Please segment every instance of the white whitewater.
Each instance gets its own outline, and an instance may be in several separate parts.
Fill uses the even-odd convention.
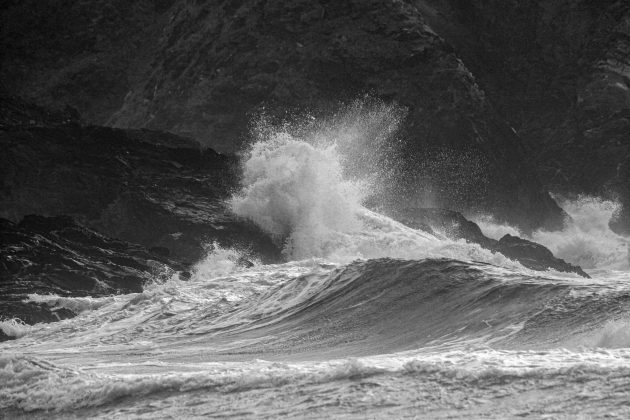
[[[619,209],[619,203],[594,197],[584,196],[571,200],[556,196],[556,200],[568,215],[564,228],[559,231],[550,231],[540,230],[535,232],[529,237],[510,225],[495,222],[491,216],[473,218],[486,236],[497,239],[507,234],[525,237],[546,246],[558,257],[589,270],[608,270],[623,272],[630,270],[630,238],[619,235],[612,231],[608,224]]]
[[[356,106],[329,124],[319,122],[300,128],[259,126],[258,138],[243,157],[243,187],[229,202],[235,213],[254,222],[283,245],[285,264],[239,266],[239,252],[214,246],[208,256],[198,263],[189,282],[176,276],[147,286],[142,293],[98,298],[77,298],[31,295],[29,300],[76,311],[78,317],[54,323],[25,326],[16,321],[3,321],[0,329],[20,339],[0,344],[0,408],[7,417],[31,416],[67,418],[223,418],[420,417],[449,418],[588,418],[606,413],[621,418],[628,416],[627,391],[630,381],[630,338],[626,295],[630,295],[627,239],[615,235],[606,227],[615,205],[587,198],[562,204],[572,218],[563,232],[536,232],[533,237],[570,262],[586,265],[595,278],[587,280],[571,274],[532,272],[513,261],[472,244],[442,239],[410,228],[362,206],[364,198],[380,189],[377,165],[359,153],[367,144],[375,147],[391,134],[400,112],[389,108],[366,109]],[[385,300],[389,291],[369,288],[363,296],[352,295],[368,285],[388,284],[389,278],[380,278],[379,263],[396,274],[415,269],[423,287],[415,287],[414,278],[405,277],[398,283],[419,295],[417,305],[403,304],[400,313],[390,312],[405,296]],[[359,324],[372,305],[384,318],[366,335],[336,315],[348,311]],[[489,237],[515,233],[515,229],[483,220],[479,224]],[[320,312],[318,308],[336,308],[335,287],[353,306]],[[453,285],[421,296],[423,290],[448,279]],[[370,340],[379,334],[396,339],[385,344]],[[426,337],[408,338],[414,331],[427,327]],[[459,301],[443,313],[449,302],[443,296],[456,296]],[[323,339],[337,347],[317,347]],[[513,321],[508,310],[524,316]],[[456,330],[442,324],[457,320]],[[373,167],[361,171],[358,161]],[[426,344],[410,348],[415,340]],[[416,307],[430,308],[422,315]]]

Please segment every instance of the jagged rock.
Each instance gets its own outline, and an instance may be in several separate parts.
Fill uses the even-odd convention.
[[[507,234],[498,241],[485,236],[477,224],[465,218],[461,213],[446,209],[430,208],[406,208],[408,209],[390,211],[393,217],[408,226],[435,234],[442,234],[449,238],[456,240],[463,239],[469,242],[478,244],[484,248],[500,253],[511,259],[519,261],[523,266],[535,270],[543,271],[552,269],[562,272],[569,272],[578,274],[584,277],[591,278],[579,266],[575,266],[555,257],[551,251],[542,245],[531,241]]]
[[[137,245],[109,238],[77,224],[68,216],[48,217],[29,215],[17,224],[0,218],[0,289],[2,297],[0,301],[0,319],[16,317],[29,324],[66,318],[76,315],[65,308],[53,308],[24,300],[28,294],[54,294],[62,296],[90,296],[94,297],[122,293],[140,292],[144,283],[148,281],[163,281],[186,267],[179,263]]]
[[[463,239],[469,242],[477,243],[487,248],[491,248],[494,244],[492,239],[486,237],[477,224],[466,219],[461,213],[447,209],[433,208],[410,208],[393,212],[393,216],[402,223],[408,226],[425,231],[432,234],[441,233],[452,239]]]
[[[185,266],[158,253],[153,252],[141,246],[106,237],[92,230],[77,224],[68,216],[47,217],[35,215],[29,215],[16,224],[4,219],[0,219],[2,242],[2,261],[0,277],[5,281],[17,278],[21,282],[31,282],[24,289],[47,293],[64,293],[70,291],[75,293],[98,294],[117,292],[136,292],[142,290],[142,283],[152,276],[156,265],[150,262],[157,262],[172,272],[183,270]]]
[[[196,142],[169,134],[140,130],[124,130],[87,126],[67,125],[56,127],[13,127],[0,131],[0,148],[4,151],[0,156],[0,216],[16,222],[29,213],[48,216],[69,215],[82,224],[109,236],[148,247],[159,247],[174,259],[190,263],[195,262],[205,255],[207,245],[216,242],[221,246],[261,250],[262,261],[278,261],[281,253],[261,231],[251,224],[235,219],[224,202],[238,184],[235,174],[235,158],[219,154],[209,149],[200,151]]]

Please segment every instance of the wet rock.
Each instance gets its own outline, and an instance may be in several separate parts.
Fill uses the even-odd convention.
[[[146,130],[124,130],[89,126],[66,125],[53,127],[33,127],[13,126],[0,131],[0,181],[0,217],[17,222],[29,214],[52,216],[68,215],[82,224],[107,236],[139,244],[189,265],[205,256],[206,244],[214,242],[221,246],[260,250],[262,261],[279,261],[280,252],[270,239],[252,224],[236,219],[227,208],[225,201],[237,186],[236,159],[210,150],[201,150],[196,142],[166,133],[157,133]]]
[[[630,182],[618,182],[618,169],[630,154],[630,81],[627,69],[630,65],[630,3],[624,0],[589,1],[539,0],[524,2],[516,0],[424,0],[420,3],[432,28],[454,46],[456,52],[476,77],[477,81],[501,114],[525,142],[529,164],[538,174],[545,187],[553,191],[572,195],[584,193],[618,199],[630,206]],[[630,232],[630,218],[623,216],[612,223],[619,232]]]
[[[572,265],[559,258],[554,257],[553,253],[548,249],[540,244],[514,236],[507,234],[499,240],[496,249],[504,255],[512,259],[517,260],[526,267],[535,270],[543,270],[552,269],[563,272],[570,272],[578,274],[583,277],[590,278],[580,267]]]
[[[90,296],[95,297],[121,293],[141,292],[144,282],[167,280],[168,274],[185,269],[183,265],[138,245],[106,237],[92,230],[77,224],[73,219],[67,216],[48,217],[29,215],[17,224],[0,218],[0,287],[2,298],[0,302],[0,318],[16,317],[29,324],[63,319],[76,315],[66,308],[51,308],[45,305],[24,301],[28,294],[71,296]]]
[[[138,245],[106,237],[92,230],[77,224],[68,216],[49,217],[29,215],[17,224],[2,219],[0,234],[2,238],[2,260],[0,276],[4,282],[13,281],[20,283],[29,282],[24,288],[39,293],[67,293],[102,294],[141,291],[143,282],[152,278],[155,262],[173,272],[184,269],[182,265],[163,256]]]
[[[493,240],[485,236],[477,224],[466,219],[461,213],[447,209],[431,208],[420,208],[418,209],[407,209],[400,211],[394,211],[393,216],[402,223],[408,226],[434,234],[442,234],[447,237],[456,240],[463,239],[469,242],[477,243],[487,248],[494,246]]]
[[[544,271],[550,269],[562,272],[572,272],[584,277],[591,278],[579,266],[575,266],[555,257],[549,249],[537,243],[508,234],[498,240],[486,237],[477,224],[465,218],[461,213],[446,209],[428,208],[409,208],[402,210],[394,210],[390,212],[395,219],[408,226],[434,234],[443,235],[454,240],[462,239],[468,242],[475,243],[489,250],[500,253],[511,259],[518,261],[525,267],[535,270]]]

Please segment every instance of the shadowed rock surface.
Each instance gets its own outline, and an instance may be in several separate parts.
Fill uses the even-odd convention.
[[[98,297],[122,293],[141,292],[146,282],[164,281],[179,272],[180,278],[190,278],[190,273],[184,271],[187,267],[165,256],[157,250],[152,251],[141,246],[109,238],[77,224],[68,216],[48,217],[29,215],[17,224],[0,218],[0,293],[2,297],[0,304],[0,319],[17,317],[27,324],[54,321],[76,315],[73,311],[35,302],[24,302],[29,294],[68,296],[85,296]]]
[[[172,135],[141,130],[122,130],[89,126],[66,125],[59,127],[13,127],[0,131],[0,146],[3,152],[0,158],[0,216],[16,222],[26,215],[33,214],[48,216],[67,215],[84,225],[111,237],[150,247],[166,248],[174,258],[190,263],[198,261],[205,253],[206,246],[216,242],[221,246],[261,250],[259,257],[266,261],[278,259],[280,254],[272,242],[253,225],[236,219],[229,211],[224,201],[236,185],[234,159],[209,150],[200,150],[195,142]]]
[[[0,3],[0,39],[1,79],[11,92],[46,108],[63,109],[68,105],[77,109],[88,122],[102,125],[122,104],[125,96],[134,84],[144,78],[156,46],[155,40],[166,22],[167,17],[164,13],[173,1],[147,0],[129,2],[122,0],[72,1],[40,0],[7,0]]]
[[[630,232],[630,219],[627,215],[630,207],[630,185],[622,167],[630,162],[630,3],[624,0],[537,0],[524,2],[515,0],[416,0],[432,28],[450,43],[476,78],[489,100],[526,143],[530,165],[534,168],[545,186],[554,191],[572,194],[584,193],[620,198],[626,210],[618,222],[612,224],[618,232]]]
[[[517,260],[526,267],[535,270],[541,270],[554,269],[558,271],[569,272],[573,272],[587,278],[591,278],[580,267],[567,263],[563,260],[555,257],[551,251],[545,247],[537,243],[507,234],[498,241],[495,249],[511,259]]]

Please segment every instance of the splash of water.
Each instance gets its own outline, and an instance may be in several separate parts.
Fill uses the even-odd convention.
[[[275,131],[267,126],[259,130],[257,138],[243,158],[242,190],[233,196],[230,203],[234,213],[255,223],[284,246],[284,253],[289,261],[310,258],[323,258],[342,263],[358,258],[394,257],[412,259],[441,257],[482,261],[523,270],[522,266],[502,256],[465,242],[439,239],[429,233],[409,228],[385,216],[366,209],[363,204],[366,197],[379,190],[379,176],[363,175],[365,169],[359,169],[357,159],[379,174],[384,161],[374,157],[370,160],[361,158],[366,143],[355,120],[349,119],[349,128],[344,129],[343,121],[332,121],[333,128],[321,122],[309,131],[294,130],[292,135],[283,126]],[[365,135],[373,139],[383,139],[394,130],[387,124],[376,124],[386,131],[379,136],[371,132]],[[373,131],[375,127],[367,124],[368,129]]]
[[[575,200],[559,200],[561,206],[571,217],[562,231],[555,232],[537,231],[532,236],[533,240],[542,243],[559,257],[586,268],[630,269],[629,240],[617,234],[610,229],[608,224],[619,206],[617,203],[592,197],[583,196]]]
[[[470,220],[474,221],[480,228],[484,235],[490,238],[498,240],[507,234],[514,236],[524,237],[523,236],[522,232],[517,228],[507,224],[498,222],[490,215],[481,215],[479,216],[471,217]]]
[[[16,318],[11,318],[13,319],[0,320],[0,330],[6,335],[10,337],[17,338],[23,337],[30,331],[32,327],[26,324],[21,320]]]
[[[566,220],[564,228],[559,231],[551,231],[539,230],[535,232],[528,238],[547,247],[558,257],[587,269],[626,270],[630,268],[630,238],[621,236],[611,230],[608,224],[619,207],[619,203],[590,196],[581,196],[574,200],[555,198],[570,217]],[[491,216],[485,216],[474,219],[486,236],[499,240],[503,235],[508,234],[525,237],[518,229],[509,225],[495,222]]]
[[[259,265],[261,263],[257,260],[252,258],[242,251],[231,248],[224,248],[215,243],[207,247],[207,253],[204,259],[200,260],[193,268],[193,275],[192,280],[202,281],[231,274],[247,267]]]
[[[232,199],[232,209],[237,215],[250,219],[272,236],[285,242],[284,254],[293,258],[306,258],[326,254],[325,246],[329,238],[337,232],[358,232],[360,227],[355,215],[364,195],[361,183],[344,179],[341,165],[334,145],[317,147],[297,139],[286,133],[277,133],[265,141],[258,142],[253,145],[245,162],[243,174],[243,191]]]
[[[595,336],[594,345],[596,347],[611,348],[626,348],[630,347],[630,320],[626,319],[619,320],[613,320],[609,321],[599,330]]]

